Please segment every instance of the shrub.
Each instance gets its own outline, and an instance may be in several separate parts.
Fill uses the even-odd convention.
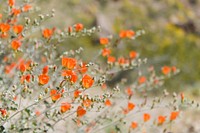
[[[83,24],[78,23],[68,27],[66,31],[58,28],[42,26],[43,22],[54,16],[54,10],[49,14],[30,17],[37,10],[29,3],[12,0],[8,0],[6,4],[8,8],[0,15],[0,23],[1,65],[0,88],[1,92],[0,97],[0,114],[1,132],[48,132],[52,131],[59,132],[60,124],[64,122],[63,131],[73,132],[97,132],[109,130],[128,132],[135,131],[149,131],[147,130],[159,131],[163,130],[165,132],[169,130],[168,125],[171,125],[179,116],[181,111],[179,106],[192,105],[197,108],[199,104],[186,99],[182,93],[178,96],[175,92],[172,98],[165,89],[162,95],[152,99],[148,94],[151,90],[158,88],[163,84],[164,80],[180,72],[175,66],[163,66],[160,72],[156,72],[152,66],[145,70],[140,67],[147,62],[147,59],[142,59],[135,49],[123,55],[117,55],[111,54],[122,49],[121,46],[126,47],[126,41],[134,41],[139,36],[143,34],[144,30],[136,31],[124,29],[118,34],[111,37],[102,37],[98,40],[101,48],[94,57],[90,57],[90,61],[86,61],[82,59],[82,55],[86,54],[81,46],[78,50],[65,50],[65,52],[60,54],[57,50],[58,45],[64,40],[70,38],[78,39],[85,36],[90,36],[100,30],[100,27],[94,27],[90,29],[85,28]],[[126,79],[122,79],[112,86],[108,86],[108,83],[117,72],[131,70],[135,71],[135,82],[128,84]],[[173,101],[168,102],[168,98]]]

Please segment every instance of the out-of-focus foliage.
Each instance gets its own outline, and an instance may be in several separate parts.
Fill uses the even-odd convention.
[[[118,32],[122,29],[130,29],[137,30],[142,29],[146,31],[146,34],[136,40],[127,42],[133,44],[128,48],[138,51],[142,57],[146,57],[152,60],[148,61],[157,68],[159,68],[165,64],[170,65],[174,65],[181,69],[181,73],[172,81],[168,82],[168,87],[174,89],[184,88],[185,85],[195,85],[200,79],[200,61],[198,60],[200,56],[200,30],[199,26],[200,20],[200,1],[198,0],[95,0],[50,0],[39,1],[42,6],[42,10],[50,10],[55,7],[56,11],[56,19],[51,23],[55,25],[58,24],[66,28],[68,26],[78,22],[82,22],[87,27],[100,25],[102,29],[102,33],[94,38],[85,37],[74,41],[70,39],[61,46],[66,47],[70,47],[68,48],[79,46],[76,44],[82,44],[84,49],[86,46],[91,52],[91,54],[96,52],[99,47],[96,42],[98,42],[98,38],[109,35],[115,32]],[[86,55],[85,59],[90,56],[90,55]]]

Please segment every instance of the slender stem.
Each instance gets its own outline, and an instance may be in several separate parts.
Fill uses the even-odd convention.
[[[137,110],[136,112],[133,112],[125,116],[124,117],[124,118],[121,118],[116,120],[112,122],[97,129],[91,132],[95,133],[99,132],[99,131],[104,129],[114,124],[116,124],[120,122],[121,120],[127,117],[129,117],[134,114],[134,115],[138,113],[144,112],[149,110],[150,109],[139,110],[141,109]],[[153,109],[164,108],[160,106],[161,107],[156,107],[152,109],[153,111]]]
[[[47,99],[51,97],[51,96],[52,95],[48,96],[40,100],[35,102],[20,110],[19,110],[16,112],[5,121],[2,125],[5,125],[8,121],[19,113],[26,109],[31,107],[41,102],[42,102]],[[71,93],[77,90],[78,89],[73,89],[75,90],[65,92],[62,94],[67,93]],[[95,85],[90,88],[95,87],[99,85]],[[55,95],[57,95],[56,93]],[[54,96],[53,94],[52,96]]]
[[[66,119],[67,118],[77,112],[75,111],[66,116],[62,118],[61,118],[55,122],[52,126],[53,127],[62,120]]]

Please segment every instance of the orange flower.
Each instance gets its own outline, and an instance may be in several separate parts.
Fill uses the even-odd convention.
[[[15,0],[8,0],[9,7],[10,5],[11,7],[15,5]]]
[[[11,63],[11,64],[5,67],[5,73],[8,74],[12,71],[16,64],[15,63]]]
[[[66,102],[65,103],[61,103],[60,111],[63,113],[64,113],[69,110],[70,110],[71,106],[72,105]]]
[[[15,101],[17,100],[17,96],[15,95],[13,98],[14,102]]]
[[[134,129],[138,127],[138,123],[136,122],[132,122],[131,124],[131,128]]]
[[[170,120],[171,121],[172,121],[176,119],[179,114],[179,111],[173,111],[172,113],[171,111]]]
[[[181,99],[182,103],[184,99],[184,93],[180,93]]]
[[[80,119],[78,119],[76,120],[76,124],[79,128],[82,124],[82,123]]]
[[[71,34],[73,30],[71,26],[69,26],[68,29],[68,33]]]
[[[0,37],[3,38],[8,38],[9,34],[5,32],[1,34],[0,33]]]
[[[130,111],[134,109],[135,108],[135,104],[130,102],[128,102],[128,110]]]
[[[49,67],[47,66],[45,66],[42,71],[42,74],[48,74]]]
[[[105,56],[103,57],[108,56],[111,54],[111,50],[106,48],[105,47],[102,51],[102,56]]]
[[[78,106],[77,111],[77,117],[81,117],[85,115],[86,114],[86,110],[81,106]]]
[[[106,83],[105,82],[104,85],[103,83],[101,87],[104,91],[107,87]]]
[[[119,59],[118,57],[118,62],[121,66],[122,65],[126,63],[126,61],[124,57],[120,57]]]
[[[30,66],[32,62],[33,61],[29,60],[28,61],[27,60],[25,64],[26,66],[26,70],[30,70],[31,68],[31,66]]]
[[[171,71],[171,68],[169,66],[166,66],[162,67],[162,72],[164,75],[168,75]]]
[[[25,76],[21,76],[20,81],[21,84],[23,84],[25,79]]]
[[[0,109],[1,114],[4,118],[7,114],[7,111],[4,109]]]
[[[17,66],[20,71],[23,72],[24,72],[28,69],[29,69],[30,64],[28,63],[30,62],[26,62],[22,59],[19,59],[18,63],[19,61],[19,65]]]
[[[126,114],[127,114],[135,108],[135,104],[130,102],[128,102],[127,108],[123,108],[123,113]]]
[[[67,67],[69,69],[73,69],[76,65],[77,62],[76,59],[72,58],[63,57],[62,60],[62,65],[63,67]]]
[[[49,39],[50,39],[53,34],[53,30],[49,29],[44,29],[42,32],[44,38]]]
[[[124,109],[123,107],[123,112],[124,114],[128,114],[129,112],[130,111],[126,108]]]
[[[65,91],[65,89],[61,89],[61,93],[62,95]]]
[[[0,37],[3,38],[8,38],[8,33],[5,32],[1,34],[0,33]]]
[[[112,104],[110,100],[109,99],[105,99],[107,100],[103,103],[107,106],[111,106]]]
[[[86,133],[90,133],[93,127],[94,126],[96,125],[92,123],[92,126],[87,126],[84,132]]]
[[[46,63],[47,62],[47,58],[43,56],[41,58],[42,63]]]
[[[11,43],[11,46],[13,50],[19,50],[17,49],[21,46],[21,42],[17,40],[13,40]]]
[[[39,75],[38,79],[39,77],[39,83],[42,85],[47,84],[49,80],[50,79],[48,75],[44,74],[40,74],[42,75]]]
[[[62,72],[62,76],[69,76],[70,81],[71,83],[75,83],[76,82],[78,78],[76,73],[74,71],[70,70],[63,70]]]
[[[161,125],[165,122],[166,118],[166,116],[159,116],[158,119],[158,124]]]
[[[26,81],[29,82],[30,82],[31,78],[31,75],[29,74],[25,76]]]
[[[15,22],[16,24],[18,20],[19,19],[15,18],[9,21],[8,22],[13,25],[15,25]],[[22,38],[22,36],[18,36],[18,39]]]
[[[57,92],[59,91],[55,89],[53,89],[50,91],[50,95],[53,102],[57,101],[61,96],[61,93]]]
[[[13,13],[15,17],[16,16],[20,14],[21,12],[21,10],[19,9],[13,8],[12,11],[12,15]]]
[[[150,120],[151,117],[150,114],[146,113],[144,115],[143,113],[143,118],[144,122],[148,122],[146,121]]]
[[[74,93],[74,98],[78,98],[81,92],[80,90],[75,90]]]
[[[83,101],[82,105],[87,108],[88,106],[89,108],[92,104],[92,101],[89,99],[87,99]]]
[[[32,8],[32,6],[28,4],[27,4],[23,6],[23,11],[26,12]]]
[[[153,83],[155,84],[155,85],[159,83],[159,80],[158,79],[154,79]]]
[[[137,52],[133,51],[132,50],[129,54],[129,56],[131,59],[135,59],[137,56]]]
[[[36,110],[35,113],[36,116],[38,116],[42,113],[38,110]]]
[[[132,38],[135,34],[135,32],[131,30],[122,30],[119,35],[121,39],[122,38]]]
[[[23,30],[23,25],[16,25],[14,26],[13,27],[13,31],[17,34],[21,33]]]
[[[6,55],[3,59],[3,62],[8,62],[10,58],[7,56]]]
[[[127,31],[126,35],[128,38],[132,38],[135,34],[135,32],[131,30],[127,30],[126,33]]]
[[[21,64],[20,62],[19,69],[21,72],[25,72],[26,70],[26,65],[22,62]]]
[[[120,31],[120,35],[119,33],[120,38],[126,38],[127,37],[126,32],[127,31],[124,30]]]
[[[146,82],[146,77],[144,76],[139,77],[139,81],[138,79],[139,84],[142,84]]]
[[[107,61],[109,63],[114,63],[116,60],[116,58],[112,56],[108,56]]]
[[[79,23],[75,25],[76,32],[77,32],[81,31],[84,27],[83,24]]]
[[[173,73],[175,73],[177,70],[178,69],[174,66],[171,67]]]
[[[94,81],[94,80],[91,76],[87,75],[83,75],[85,76],[82,78],[82,86],[87,89],[88,88],[89,88],[93,85]]]
[[[0,26],[0,31],[4,33],[4,32],[8,32],[10,29],[10,25],[5,23],[1,23]]]
[[[133,92],[130,87],[126,89],[125,92],[126,92],[128,96],[132,96],[133,94]]]
[[[83,74],[84,73],[86,73],[88,69],[86,65],[86,63],[82,63],[79,67],[78,65],[78,71]]]
[[[109,43],[109,42],[108,38],[100,38],[100,44],[105,45]]]

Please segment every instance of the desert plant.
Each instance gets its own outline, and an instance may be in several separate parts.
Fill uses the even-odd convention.
[[[99,40],[100,50],[96,51],[96,55],[90,57],[88,61],[83,60],[84,49],[81,47],[75,50],[71,50],[67,49],[67,43],[65,52],[60,54],[57,49],[58,45],[68,38],[78,39],[85,36],[90,36],[100,31],[100,27],[85,28],[83,24],[79,23],[69,26],[64,30],[55,27],[51,28],[43,25],[43,22],[54,16],[54,9],[48,14],[35,15],[38,9],[33,7],[33,3],[12,0],[2,3],[6,7],[0,16],[0,41],[1,47],[0,54],[1,58],[0,60],[1,64],[0,69],[1,73],[0,80],[0,114],[1,132],[50,132],[52,131],[59,132],[58,127],[63,129],[63,131],[74,132],[98,132],[110,130],[126,132],[157,131],[168,131],[181,112],[179,106],[190,106],[199,107],[198,103],[186,99],[182,93],[178,96],[175,92],[171,98],[165,89],[162,95],[155,98],[147,96],[152,89],[157,89],[162,85],[165,80],[178,73],[180,71],[174,66],[163,66],[160,72],[156,72],[151,65],[147,70],[143,70],[141,66],[147,62],[147,59],[140,58],[139,53],[133,50],[123,55],[116,54],[117,56],[112,55],[113,52],[121,51],[126,45],[126,41],[133,41],[143,34],[143,30],[136,31],[130,30],[121,30],[118,34],[111,37],[101,37]],[[116,72],[131,70],[135,71],[135,82],[128,84],[126,79],[122,79],[112,86],[106,85],[113,77]],[[61,122],[65,124],[62,128]],[[160,111],[159,114],[154,112]]]

